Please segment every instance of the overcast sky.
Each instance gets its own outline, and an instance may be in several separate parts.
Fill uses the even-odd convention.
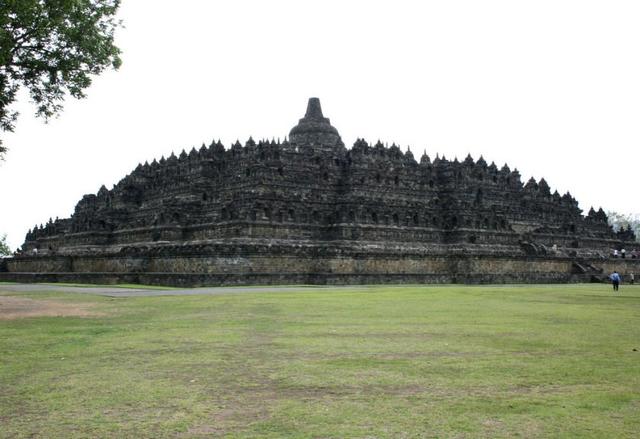
[[[120,15],[126,27],[117,33],[117,43],[123,52],[123,67],[96,78],[84,101],[67,100],[64,113],[47,125],[36,119],[25,96],[17,107],[22,113],[14,134],[2,135],[11,150],[0,168],[0,234],[7,233],[12,248],[20,246],[28,229],[53,217],[68,217],[84,193],[96,193],[102,184],[110,188],[140,163],[220,138],[227,147],[237,139],[283,138],[304,114],[308,97],[319,96],[325,113],[350,148],[357,137],[408,146],[418,158],[426,148],[427,154],[463,158],[468,154],[519,169],[524,179],[545,177],[553,190],[573,193],[586,213],[590,206],[630,213],[640,211],[638,188],[640,176],[640,1],[387,1],[207,1],[123,0]]]

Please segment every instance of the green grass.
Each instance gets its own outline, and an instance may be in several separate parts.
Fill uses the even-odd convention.
[[[104,316],[88,318],[56,317],[0,321],[0,437],[135,437],[384,438],[447,437],[606,438],[637,437],[640,426],[640,287],[623,286],[615,297],[607,285],[555,285],[547,286],[432,286],[344,288],[302,292],[120,298],[54,293],[29,293],[26,297],[90,304]]]

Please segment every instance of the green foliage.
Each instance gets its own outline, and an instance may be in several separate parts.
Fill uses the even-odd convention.
[[[616,231],[620,230],[623,226],[625,229],[631,227],[635,234],[638,241],[640,241],[640,214],[626,214],[613,211],[608,211],[607,214],[609,223],[613,228]]]
[[[624,284],[616,296],[606,284],[524,286],[412,286],[338,287],[296,293],[295,287],[275,293],[113,298],[89,295],[34,292],[27,297],[74,306],[88,304],[97,315],[85,317],[34,317],[0,322],[0,415],[3,437],[126,437],[339,438],[348,437],[407,438],[429,437],[632,438],[640,431],[640,324],[640,287]],[[0,295],[15,294],[0,285]]]
[[[3,256],[7,256],[11,254],[11,251],[6,241],[7,235],[5,234],[0,237],[0,257]]]
[[[68,94],[79,99],[85,97],[84,90],[91,85],[91,76],[99,74],[108,67],[118,68],[121,64],[120,51],[114,44],[114,31],[122,24],[114,18],[121,0],[3,0],[0,4],[0,131],[12,131],[18,114],[10,108],[20,87],[25,87],[36,107],[36,115],[47,119],[56,114],[62,109],[62,102]],[[0,142],[0,155],[7,150]]]

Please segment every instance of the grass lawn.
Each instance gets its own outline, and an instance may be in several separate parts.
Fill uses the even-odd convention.
[[[4,293],[0,285],[0,295],[15,306],[55,304],[56,308],[82,310],[78,315],[3,319],[0,305],[0,437],[219,437],[302,438],[527,437],[637,438],[640,431],[640,287],[623,285],[618,296],[606,285],[542,285],[538,286],[384,286],[361,289],[340,288],[299,293],[295,289],[274,293],[116,298],[70,293]]]

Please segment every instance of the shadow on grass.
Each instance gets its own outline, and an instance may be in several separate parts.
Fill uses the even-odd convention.
[[[593,297],[601,298],[605,298],[609,299],[612,298],[623,299],[640,300],[640,296],[627,296],[619,294],[613,294],[611,295],[580,295],[583,297],[588,297],[595,298]]]

